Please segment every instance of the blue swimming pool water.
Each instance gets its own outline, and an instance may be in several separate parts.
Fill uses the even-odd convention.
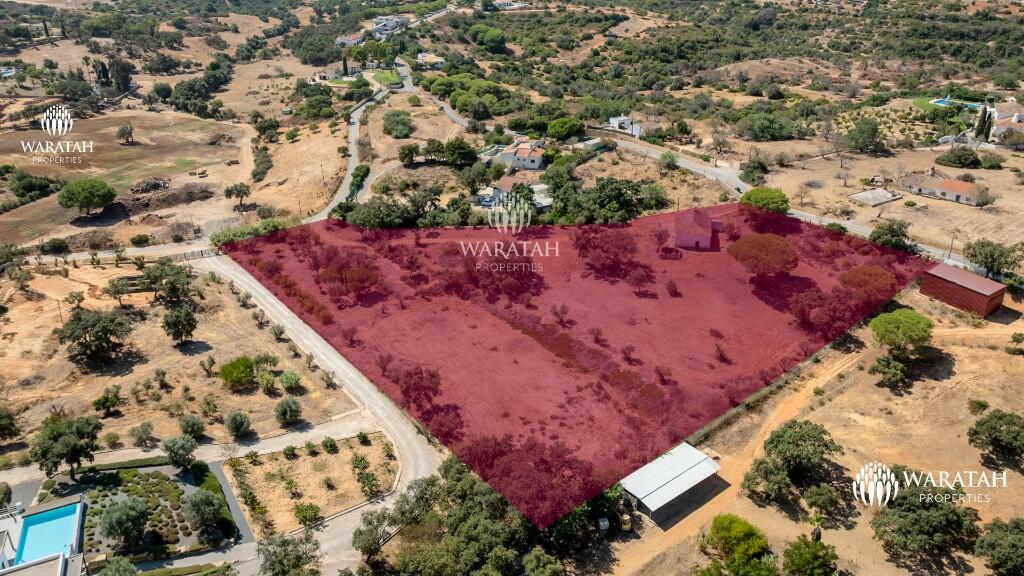
[[[72,552],[79,528],[78,513],[81,503],[76,503],[24,517],[14,565],[29,562],[64,551],[67,555]]]
[[[975,103],[971,103],[960,101],[948,100],[944,98],[940,98],[933,101],[936,104],[942,106],[949,106],[953,104],[959,104],[964,106],[970,109],[975,110],[979,109],[982,105]]]

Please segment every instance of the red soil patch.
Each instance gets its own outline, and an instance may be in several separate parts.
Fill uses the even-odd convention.
[[[668,232],[667,247],[675,243],[676,213],[645,217],[621,227],[529,227],[513,237],[493,229],[359,230],[334,221],[310,224],[225,247],[225,251],[278,296],[399,404],[538,526],[542,528],[659,455],[831,341],[911,282],[928,263],[820,227],[731,204],[704,210],[722,224],[710,251],[657,248],[658,229]],[[727,249],[755,232],[779,235],[792,252],[777,261],[792,265],[786,272],[754,276]],[[479,254],[486,244],[493,251],[495,241],[532,253],[528,256]]]

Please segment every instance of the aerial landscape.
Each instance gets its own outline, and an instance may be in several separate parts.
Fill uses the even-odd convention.
[[[1018,0],[456,0],[0,0],[0,576],[643,576],[1024,575],[1024,287],[1024,5]]]

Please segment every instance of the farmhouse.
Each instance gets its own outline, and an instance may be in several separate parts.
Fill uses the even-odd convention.
[[[1000,308],[1005,292],[1005,286],[999,283],[964,270],[948,265],[940,263],[922,275],[920,292],[957,308],[974,313],[981,317],[987,316]]]
[[[497,197],[510,193],[516,184],[521,184],[525,186],[530,186],[531,182],[524,176],[517,174],[506,174],[496,181],[492,186],[492,194]]]
[[[690,445],[684,442],[621,480],[621,484],[630,498],[635,501],[637,510],[647,515],[657,524],[670,519],[711,489],[720,465],[711,458]]]
[[[525,136],[516,136],[516,138],[497,155],[497,161],[514,169],[537,170],[543,169],[545,148],[543,140],[533,140]]]
[[[446,62],[444,58],[432,53],[422,52],[417,55],[417,62],[429,69],[439,69],[443,67]]]
[[[608,125],[613,130],[624,132],[634,137],[638,138],[644,135],[644,130],[639,122],[634,122],[632,118],[628,116],[616,116],[609,119]]]
[[[676,213],[675,219],[675,245],[680,248],[699,250],[713,250],[717,242],[717,234],[720,230],[722,225],[720,220],[712,218],[705,212],[699,209],[693,209]]]
[[[340,47],[351,47],[359,45],[363,42],[363,33],[362,31],[355,33],[337,37],[335,44]]]
[[[913,172],[905,175],[901,180],[900,184],[902,188],[912,193],[956,202],[973,206],[986,205],[989,200],[988,188],[979,185],[951,178],[932,167],[928,172]]]
[[[990,140],[996,142],[1002,141],[1004,137],[1010,133],[1015,132],[1024,133],[1024,106],[1014,101],[996,104],[993,119],[992,128],[990,134]]]

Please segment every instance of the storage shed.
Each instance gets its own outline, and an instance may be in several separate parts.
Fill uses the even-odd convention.
[[[689,444],[683,443],[632,473],[621,481],[621,485],[630,496],[636,500],[638,510],[647,515],[657,524],[671,517],[680,509],[684,507],[705,491],[701,487],[711,487],[707,481],[716,475],[721,466],[714,460]]]
[[[1005,292],[1005,286],[999,283],[962,269],[940,263],[923,274],[920,287],[920,292],[957,308],[985,317],[999,309],[1002,303]]]

